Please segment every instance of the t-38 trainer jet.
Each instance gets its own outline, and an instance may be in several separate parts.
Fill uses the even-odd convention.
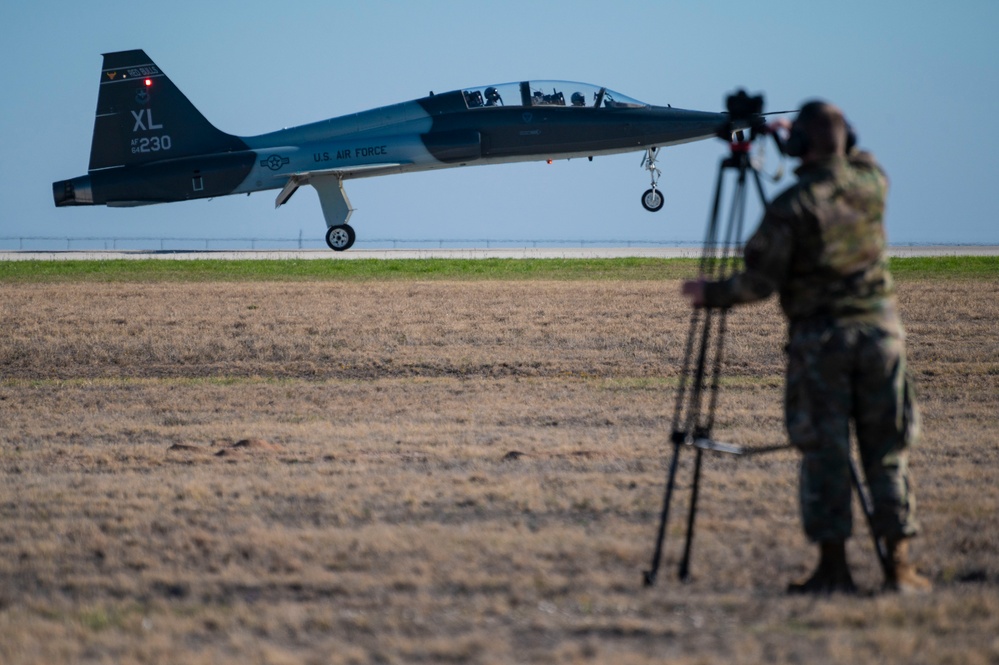
[[[641,197],[644,208],[657,212],[663,205],[656,159],[660,147],[714,137],[727,120],[727,114],[651,106],[601,86],[561,81],[529,81],[467,88],[252,137],[237,137],[216,129],[141,49],[104,54],[88,175],[53,183],[55,206],[97,205],[134,206],[277,189],[276,206],[281,206],[303,185],[312,185],[318,193],[327,227],[326,241],[333,250],[344,251],[353,245],[356,233],[348,223],[353,211],[342,183],[347,179],[464,166],[596,156],[645,150],[644,168],[650,172],[651,186]]]

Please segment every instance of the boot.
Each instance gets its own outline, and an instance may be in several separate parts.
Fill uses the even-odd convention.
[[[887,540],[888,554],[891,567],[885,583],[885,590],[896,591],[905,594],[913,594],[926,593],[932,591],[932,584],[930,580],[918,573],[914,564],[909,561],[909,539]]]
[[[856,593],[856,588],[852,579],[846,557],[845,540],[835,540],[820,542],[820,560],[818,566],[811,576],[800,581],[789,583],[788,588],[788,594],[805,594],[828,595],[834,593]]]

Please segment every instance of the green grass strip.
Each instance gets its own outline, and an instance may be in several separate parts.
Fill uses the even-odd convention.
[[[918,257],[896,258],[890,259],[890,269],[893,276],[897,279],[955,278],[966,279],[994,278],[999,277],[999,256],[940,256],[936,257]]]
[[[453,280],[646,280],[677,279],[697,275],[697,262],[693,259],[672,260],[641,258],[614,259],[378,259],[248,260],[171,260],[31,261],[0,263],[0,282],[130,282],[295,281]]]
[[[612,259],[465,259],[245,260],[162,260],[158,259],[74,261],[18,261],[0,262],[0,283],[95,282],[193,282],[435,280],[665,280],[693,278],[697,273],[698,259],[616,258]],[[959,257],[892,258],[891,269],[897,279],[947,278],[956,279],[999,278],[999,257],[985,256]]]

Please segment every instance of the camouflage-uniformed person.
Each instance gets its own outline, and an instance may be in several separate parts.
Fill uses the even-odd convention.
[[[873,499],[876,534],[884,538],[894,565],[885,586],[910,591],[930,589],[930,583],[907,561],[908,539],[917,533],[907,461],[908,450],[918,431],[918,416],[906,372],[903,328],[898,318],[887,261],[883,218],[888,179],[870,154],[847,148],[849,129],[840,110],[822,101],[804,105],[788,137],[788,153],[801,158],[797,182],[770,203],[760,225],[745,247],[745,271],[721,282],[687,282],[683,290],[697,306],[724,307],[757,301],[779,291],[781,306],[790,323],[785,404],[786,425],[791,443],[803,453],[800,480],[800,500],[806,536],[820,545],[820,564],[812,576],[789,586],[791,592],[855,591],[845,554],[845,540],[852,534],[852,489],[848,463],[851,419],[854,425],[863,468]]]

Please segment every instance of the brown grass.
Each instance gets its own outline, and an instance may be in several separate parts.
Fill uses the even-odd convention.
[[[814,554],[801,535],[796,506],[796,455],[789,451],[753,458],[706,457],[692,583],[674,580],[693,455],[683,457],[660,585],[642,589],[640,572],[648,566],[669,451],[665,443],[689,313],[674,282],[480,282],[417,283],[83,284],[0,284],[0,662],[7,663],[577,663],[999,662],[999,489],[994,479],[999,456],[999,338],[996,281],[905,281],[899,288],[927,431],[912,460],[925,534],[914,553],[938,589],[926,598],[875,594],[880,575],[861,519],[849,547],[856,578],[869,595],[825,600],[787,598],[782,588],[812,565]],[[716,431],[719,438],[754,445],[781,442],[782,322],[773,304],[732,313],[730,357]]]

